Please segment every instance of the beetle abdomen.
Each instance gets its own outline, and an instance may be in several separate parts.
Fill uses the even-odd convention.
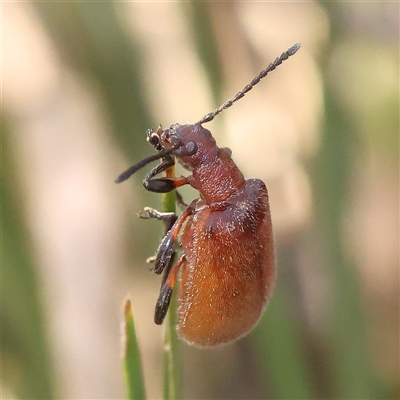
[[[263,181],[254,179],[246,181],[244,192],[240,193],[230,200],[225,209],[219,210],[204,208],[195,214],[188,223],[182,236],[182,244],[187,260],[182,266],[178,312],[179,318],[178,329],[181,337],[193,344],[200,346],[211,346],[228,343],[246,334],[257,322],[272,291],[275,280],[275,257],[273,247],[273,238],[267,191]]]

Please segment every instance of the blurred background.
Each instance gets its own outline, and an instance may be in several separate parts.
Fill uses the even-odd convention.
[[[300,40],[302,48],[232,108],[207,125],[221,147],[231,147],[234,158],[246,177],[262,177],[269,189],[278,258],[278,279],[275,293],[259,325],[249,336],[230,346],[204,351],[182,344],[184,359],[184,398],[223,399],[394,399],[399,397],[399,3],[293,2],[14,2],[2,3],[2,317],[2,398],[50,399],[125,398],[120,344],[121,304],[127,292],[132,298],[149,399],[162,397],[162,328],[152,323],[161,278],[150,272],[144,260],[155,253],[163,227],[156,221],[141,221],[136,214],[145,206],[160,207],[160,195],[146,193],[141,184],[145,170],[118,187],[113,181],[119,173],[154,151],[145,141],[146,128],[197,121],[245,86],[250,80],[292,44]],[[183,193],[187,202],[198,195],[186,187]]]

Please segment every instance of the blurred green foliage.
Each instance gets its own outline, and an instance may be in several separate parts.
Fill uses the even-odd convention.
[[[32,239],[26,219],[25,205],[23,188],[18,185],[18,177],[14,161],[8,157],[2,159],[1,207],[2,211],[1,220],[2,237],[1,262],[1,334],[2,380],[5,387],[9,386],[13,389],[13,393],[17,398],[26,399],[40,398],[49,399],[53,398],[51,359],[48,345],[43,313],[41,306],[42,294],[39,290]],[[2,148],[3,154],[12,155],[9,137],[11,123],[3,119],[2,124]]]

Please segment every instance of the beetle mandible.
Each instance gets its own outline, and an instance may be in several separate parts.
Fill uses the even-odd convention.
[[[246,180],[232,159],[229,149],[218,147],[209,130],[203,128],[203,124],[211,121],[219,114],[241,98],[269,73],[300,49],[300,44],[296,43],[280,56],[232,98],[194,124],[183,125],[175,124],[164,131],[161,126],[155,131],[148,129],[147,139],[159,153],[144,159],[121,174],[115,182],[120,184],[141,168],[159,158],[162,162],[148,173],[143,182],[145,189],[152,192],[166,193],[187,184],[198,190],[200,197],[185,206],[177,191],[177,202],[186,207],[179,217],[173,213],[162,213],[146,206],[144,218],[155,218],[166,222],[165,233],[154,258],[154,271],[158,274],[164,273],[159,296],[155,310],[155,324],[162,324],[168,309],[175,283],[180,271],[180,281],[178,297],[178,334],[190,344],[203,347],[230,343],[247,334],[257,323],[271,295],[275,282],[275,262],[274,243],[267,187],[259,178]],[[176,159],[190,172],[190,176],[154,178],[158,174],[167,170],[174,165]],[[182,253],[177,262],[173,263],[174,249],[180,235]]]

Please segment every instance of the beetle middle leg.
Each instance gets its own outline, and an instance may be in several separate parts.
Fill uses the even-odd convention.
[[[154,209],[150,207],[145,207],[143,211],[138,214],[141,219],[156,219],[164,222],[165,224],[164,235],[170,230],[178,218],[176,214],[172,212],[161,212]],[[151,264],[156,261],[156,255],[152,255],[146,259],[146,263]]]
[[[175,213],[171,212],[161,212],[149,207],[145,207],[143,211],[144,211],[144,213],[140,213],[139,215],[141,219],[156,219],[164,222],[165,224],[165,229],[164,234],[166,234],[172,227],[178,218],[178,217]]]
[[[144,207],[143,213],[139,213],[139,217],[142,219],[156,219],[165,222],[164,237],[172,227],[178,218],[176,214],[172,212],[161,212],[150,207]],[[184,211],[189,207],[183,200],[182,196],[176,190],[177,199],[177,203],[180,208]],[[147,257],[146,262],[149,263],[155,263],[157,255]]]
[[[187,218],[193,214],[194,209],[192,205],[194,201],[191,205],[187,206],[184,212],[179,217],[175,214],[171,212],[160,212],[149,207],[145,207],[146,214],[139,214],[142,219],[155,219],[164,221],[166,224],[164,235],[157,250],[156,255],[147,259],[147,263],[155,263],[154,272],[157,274],[161,274],[165,268],[169,266],[172,257],[174,253],[174,247],[179,235],[181,229]]]
[[[174,246],[178,238],[180,232],[184,224],[189,217],[193,214],[194,210],[193,203],[186,208],[186,209],[176,220],[172,227],[167,231],[162,240],[158,248],[156,255],[154,271],[157,274],[161,274],[164,269],[168,266],[172,257],[174,250]]]

